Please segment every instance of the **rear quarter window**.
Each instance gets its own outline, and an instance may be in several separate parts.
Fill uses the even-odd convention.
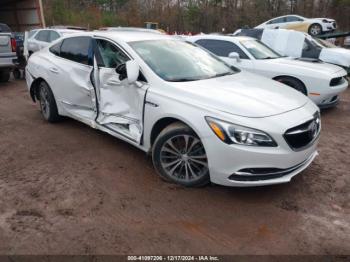
[[[42,30],[44,31],[40,31],[35,37],[36,40],[44,42],[49,42],[49,40],[50,32],[47,30]]]
[[[49,48],[50,52],[57,56],[60,56],[60,50],[62,43],[63,42],[60,42],[56,44]]]
[[[57,32],[53,31],[50,31],[49,41],[50,43],[53,42],[59,38],[60,38],[60,36]]]
[[[91,41],[91,37],[87,37],[83,36],[85,37],[74,37],[63,40],[60,51],[60,57],[79,63],[87,65],[89,65],[89,53]]]

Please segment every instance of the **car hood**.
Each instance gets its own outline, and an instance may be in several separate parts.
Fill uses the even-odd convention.
[[[350,67],[350,50],[349,50],[342,48],[323,48],[320,54],[320,59],[323,61],[334,64],[340,65],[344,67]]]
[[[277,66],[276,69],[278,71],[279,65],[281,70],[285,71],[286,67],[290,68],[289,69],[293,68],[297,70],[299,71],[297,72],[303,73],[312,71],[313,73],[327,75],[331,75],[340,71],[343,70],[343,69],[335,65],[328,64],[318,60],[313,60],[307,61],[299,59],[291,58],[279,58],[277,59],[264,60],[262,61],[266,61],[266,66],[271,65],[273,64]]]
[[[193,104],[199,105],[207,109],[213,109],[228,113],[245,117],[258,118],[266,117],[280,114],[294,110],[302,107],[310,101],[307,97],[287,86],[272,80],[243,71],[233,75],[203,80],[187,82],[179,82],[171,83],[171,85],[179,89],[186,101]]]

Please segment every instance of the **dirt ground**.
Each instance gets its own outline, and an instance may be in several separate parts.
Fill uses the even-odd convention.
[[[214,185],[199,189],[187,189],[166,183],[159,179],[152,167],[151,161],[144,153],[117,139],[72,120],[66,120],[54,126],[43,121],[37,106],[32,103],[27,92],[25,81],[13,81],[0,87],[0,254],[192,254],[350,254],[350,89],[343,95],[341,103],[337,108],[323,112],[323,131],[319,149],[320,155],[310,168],[297,177],[289,184],[270,187],[245,189],[229,188]]]

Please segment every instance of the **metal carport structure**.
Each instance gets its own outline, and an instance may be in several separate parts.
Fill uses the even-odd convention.
[[[0,0],[0,23],[4,23],[10,26],[13,31],[21,32],[36,28],[40,28],[45,27],[45,22],[43,9],[42,0]]]

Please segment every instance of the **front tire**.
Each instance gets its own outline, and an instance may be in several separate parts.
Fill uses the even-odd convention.
[[[310,25],[310,26],[308,30],[308,33],[312,36],[316,36],[321,35],[323,31],[322,30],[322,26],[319,24],[314,24]]]
[[[167,181],[187,187],[199,187],[209,184],[210,180],[207,156],[203,145],[198,136],[187,126],[181,123],[174,123],[163,130],[154,143],[152,155],[154,166],[160,176]]]
[[[40,107],[43,118],[47,121],[51,123],[55,123],[59,121],[60,117],[58,113],[57,105],[53,94],[49,86],[46,82],[42,81],[39,86]]]

